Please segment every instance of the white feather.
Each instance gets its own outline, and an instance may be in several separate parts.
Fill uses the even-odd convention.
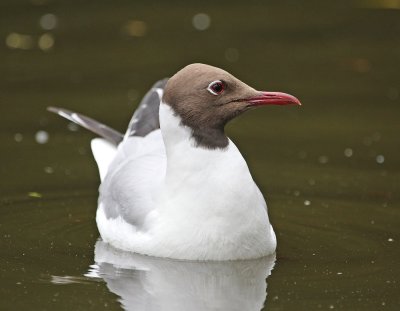
[[[189,128],[181,125],[181,121],[167,104],[160,104],[160,120],[161,130],[154,131],[145,137],[130,137],[121,143],[100,188],[100,197],[96,220],[103,240],[121,249],[159,257],[198,260],[227,260],[257,258],[274,253],[276,245],[275,234],[269,222],[265,200],[252,178],[246,163],[236,146],[230,140],[227,148],[212,150],[196,147]]]
[[[96,138],[91,141],[91,149],[98,166],[101,182],[107,173],[110,164],[114,158],[116,154],[117,148],[112,144],[106,140],[101,138]]]

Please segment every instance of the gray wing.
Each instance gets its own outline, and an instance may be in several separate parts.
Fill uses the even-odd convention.
[[[123,134],[108,126],[91,118],[86,116],[63,108],[53,107],[48,107],[47,110],[51,112],[55,113],[83,127],[95,133],[104,138],[108,141],[116,145],[118,145],[123,139]]]
[[[160,128],[159,117],[160,94],[161,94],[169,78],[165,78],[156,82],[152,87],[146,94],[140,103],[138,107],[134,113],[127,129],[126,136],[145,136],[149,133],[155,130]]]
[[[160,96],[169,78],[165,78],[156,82],[151,89],[147,92],[134,113],[127,130],[126,136],[145,136],[149,133],[159,128],[160,128],[159,119],[159,114]],[[123,139],[123,134],[104,124],[82,114],[71,111],[63,108],[55,107],[48,107],[47,110],[57,114],[91,131],[104,138],[115,145],[118,145]]]

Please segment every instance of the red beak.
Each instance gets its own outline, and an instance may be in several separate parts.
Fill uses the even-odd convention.
[[[245,100],[253,106],[270,105],[288,105],[292,104],[297,105],[301,105],[300,101],[295,97],[291,95],[285,93],[277,92],[268,92],[262,91],[259,96],[257,96],[250,98],[249,98]]]

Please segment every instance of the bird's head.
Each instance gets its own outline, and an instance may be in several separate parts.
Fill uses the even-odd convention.
[[[192,129],[194,137],[199,146],[210,148],[224,148],[229,143],[224,133],[224,127],[228,121],[248,110],[255,107],[267,105],[301,105],[300,101],[292,95],[276,92],[258,91],[239,80],[229,73],[219,68],[203,64],[192,64],[183,68],[170,78],[165,87],[163,97],[163,102],[171,107],[177,115],[181,118],[183,125],[188,126]]]

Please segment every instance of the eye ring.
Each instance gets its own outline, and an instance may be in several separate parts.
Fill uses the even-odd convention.
[[[207,89],[212,95],[216,95],[216,96],[221,94],[225,89],[225,85],[223,81],[217,80],[212,82],[208,85]]]

